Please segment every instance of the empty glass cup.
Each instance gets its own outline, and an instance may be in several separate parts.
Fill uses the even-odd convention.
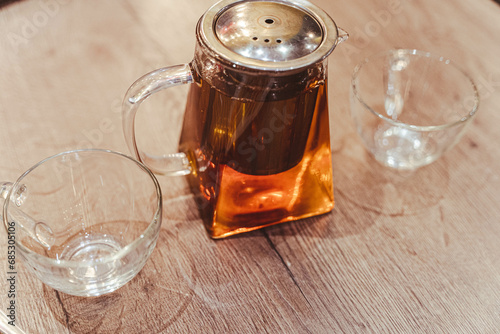
[[[65,293],[80,296],[97,296],[114,291],[129,281],[141,270],[155,246],[161,223],[162,199],[160,187],[155,177],[144,165],[122,154],[104,150],[76,150],[59,154],[45,159],[28,170],[14,183],[0,182],[1,198],[5,199],[3,207],[3,221],[9,237],[9,247],[15,250],[15,254],[23,259],[26,267],[48,286]]]
[[[412,170],[431,163],[456,144],[478,109],[479,99],[477,89],[470,77],[450,60],[421,51],[400,49],[386,52],[367,58],[355,68],[352,78],[351,89],[351,114],[358,132],[367,148],[379,162],[384,165],[402,170]]]

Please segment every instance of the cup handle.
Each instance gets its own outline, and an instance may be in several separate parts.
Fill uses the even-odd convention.
[[[0,220],[3,220],[3,211],[4,201],[10,200],[12,202],[9,208],[10,214],[4,222],[5,227],[8,233],[10,233],[9,225],[11,221],[16,227],[25,232],[35,241],[47,249],[50,249],[53,245],[55,241],[55,236],[50,226],[42,222],[38,222],[18,208],[25,201],[27,189],[25,185],[16,186],[16,192],[11,194],[13,185],[11,182],[0,182]]]
[[[158,156],[152,155],[144,152],[139,149],[136,142],[135,127],[135,115],[140,105],[151,95],[164,89],[184,84],[188,84],[193,82],[192,72],[189,64],[184,64],[158,69],[143,76],[133,83],[126,93],[122,105],[122,122],[125,139],[130,150],[138,160],[142,162],[156,173],[168,175],[186,175],[191,173],[192,167],[185,153],[175,153]]]

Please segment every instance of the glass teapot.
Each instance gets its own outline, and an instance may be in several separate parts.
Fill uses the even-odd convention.
[[[123,105],[123,126],[128,145],[136,157],[158,173],[174,175],[187,175],[207,231],[212,238],[221,238],[275,224],[330,212],[334,205],[327,94],[327,57],[347,36],[324,11],[305,0],[245,0],[241,1],[223,0],[211,7],[198,22],[196,30],[197,41],[193,60],[189,63],[160,69],[140,77],[127,91]],[[139,149],[135,140],[134,120],[137,109],[146,98],[157,91],[181,84],[190,84],[179,145],[179,153],[159,157],[148,154]]]

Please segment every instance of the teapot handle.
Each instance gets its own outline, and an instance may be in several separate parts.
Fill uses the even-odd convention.
[[[184,84],[188,84],[193,82],[192,72],[189,64],[182,64],[158,69],[143,76],[134,82],[128,90],[125,95],[122,106],[122,122],[125,139],[130,150],[138,160],[142,162],[156,173],[168,175],[185,175],[190,174],[192,169],[188,157],[183,153],[175,153],[159,156],[149,154],[144,152],[139,149],[136,142],[135,127],[135,119],[136,113],[140,105],[151,95],[164,89]]]

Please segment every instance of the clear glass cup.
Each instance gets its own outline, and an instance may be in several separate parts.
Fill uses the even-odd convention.
[[[45,159],[26,171],[14,184],[7,182],[0,183],[1,198],[5,199],[3,207],[3,221],[9,237],[9,244],[17,256],[23,259],[26,267],[43,282],[58,291],[77,296],[97,296],[114,291],[129,281],[141,270],[155,247],[161,225],[162,197],[157,179],[144,165],[127,156],[112,151],[91,149],[65,152]]]
[[[412,170],[434,162],[457,143],[478,109],[479,99],[477,88],[470,77],[449,59],[421,51],[400,49],[384,52],[367,58],[356,67],[353,73],[351,85],[351,114],[359,134],[366,147],[381,164],[401,170]]]

